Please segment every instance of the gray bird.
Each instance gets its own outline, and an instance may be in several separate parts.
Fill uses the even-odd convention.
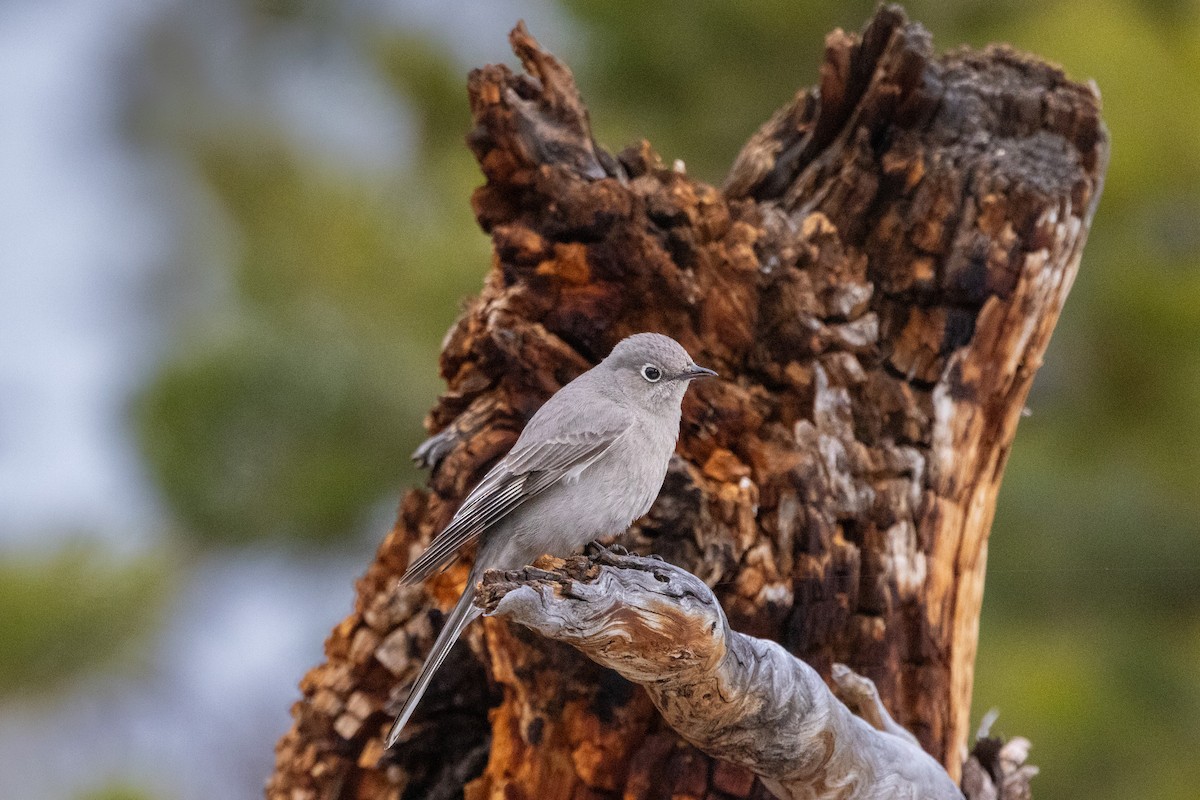
[[[492,468],[466,498],[444,530],[410,566],[401,584],[417,583],[448,566],[463,546],[479,538],[477,555],[462,596],[449,615],[386,741],[391,748],[461,631],[482,612],[472,603],[477,583],[487,569],[512,570],[529,564],[544,554],[569,555],[598,538],[622,532],[649,509],[661,489],[679,432],[682,400],[691,379],[717,374],[695,364],[681,345],[667,336],[644,332],[622,340],[604,360],[560,389],[533,415],[510,452]]]

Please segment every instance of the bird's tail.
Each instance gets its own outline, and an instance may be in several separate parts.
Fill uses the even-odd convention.
[[[457,604],[450,613],[427,658],[396,720],[388,733],[385,746],[389,748],[393,746],[431,682],[433,675],[445,659],[464,628],[481,614],[482,610],[473,605],[475,590],[474,580],[468,579],[468,584]]]

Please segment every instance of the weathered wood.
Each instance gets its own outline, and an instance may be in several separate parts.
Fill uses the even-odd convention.
[[[1027,763],[1031,743],[1023,737],[1014,737],[1006,742],[989,736],[990,720],[981,729],[970,756],[964,764],[961,785],[968,800],[1029,800],[1032,796],[1031,781],[1039,772],[1038,768]]]
[[[725,377],[690,392],[677,457],[658,503],[623,543],[684,567],[713,587],[735,630],[779,642],[826,677],[836,661],[873,680],[886,707],[956,778],[963,764],[988,532],[1002,471],[1027,392],[1074,276],[1104,173],[1107,145],[1096,93],[1050,66],[1002,47],[933,56],[927,32],[885,6],[860,35],[831,34],[818,90],[802,92],[750,139],[721,192],[662,164],[646,143],[611,157],[595,144],[570,72],[518,27],[511,38],[527,74],[492,65],[468,79],[475,126],[468,139],[487,179],[471,201],[496,250],[486,284],[443,343],[441,369],[449,387],[427,420],[436,440],[422,455],[433,468],[427,489],[406,495],[397,522],[358,587],[355,611],[330,634],[325,662],[307,675],[267,793],[274,798],[452,798],[487,798],[762,797],[765,790],[741,770],[714,764],[667,728],[643,692],[574,652],[494,619],[472,627],[418,710],[402,744],[379,763],[383,731],[467,570],[461,565],[419,587],[396,591],[396,579],[543,400],[629,333],[650,329],[670,334]]]
[[[488,572],[478,602],[493,615],[509,619],[554,640],[570,644],[595,661],[643,687],[668,725],[703,752],[754,772],[775,796],[784,800],[962,800],[963,795],[944,769],[921,749],[915,738],[892,722],[869,681],[836,664],[837,685],[856,695],[872,719],[864,720],[836,698],[815,670],[774,642],[733,631],[713,592],[696,576],[660,560],[603,551],[586,558],[576,556],[551,572],[531,568],[508,573]]]

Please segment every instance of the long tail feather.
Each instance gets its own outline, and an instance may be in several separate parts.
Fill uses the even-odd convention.
[[[392,747],[430,684],[434,674],[445,659],[464,628],[483,612],[472,604],[475,593],[474,582],[470,580],[462,596],[448,617],[428,656],[426,661],[386,739],[386,748]]]

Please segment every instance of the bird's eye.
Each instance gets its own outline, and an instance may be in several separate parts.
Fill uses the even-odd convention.
[[[647,381],[652,383],[657,382],[661,379],[662,373],[660,369],[652,364],[646,364],[641,369],[641,374]]]

